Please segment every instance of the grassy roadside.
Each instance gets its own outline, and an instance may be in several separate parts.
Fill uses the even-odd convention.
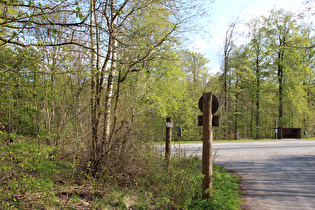
[[[252,142],[257,141],[276,141],[276,139],[261,139],[257,140],[251,139],[243,139],[239,140],[213,140],[213,142],[247,142],[254,141]],[[201,140],[199,141],[180,141],[181,144],[198,143],[202,143],[203,141]],[[164,146],[165,142],[166,141],[158,142],[153,142],[154,145],[159,145],[163,144]],[[176,140],[172,141],[173,144],[177,144],[179,143],[178,140]],[[313,139],[315,139],[314,137]]]
[[[137,168],[136,175],[126,180],[123,174],[113,174],[97,178],[91,177],[87,171],[83,169],[79,160],[66,158],[58,148],[45,145],[39,145],[34,141],[21,138],[16,140],[13,144],[6,145],[2,140],[0,144],[0,209],[171,209],[238,209],[241,203],[240,194],[238,187],[239,180],[236,175],[219,166],[214,165],[214,186],[213,197],[208,200],[201,200],[201,184],[202,180],[201,167],[201,160],[197,157],[190,157],[184,158],[172,157],[170,169],[166,170],[163,156],[158,155],[153,151],[146,151],[141,164],[142,168]]]
[[[283,139],[242,139],[238,140],[213,140],[213,142],[247,142],[264,141],[276,141],[285,140]],[[200,141],[180,141],[181,144],[194,143],[202,143],[201,139]],[[303,138],[299,140],[315,140],[315,137],[311,137],[313,138]],[[159,145],[162,143],[160,142],[154,142],[154,144]],[[177,142],[179,141],[176,140],[172,141],[172,143],[179,143]],[[165,143],[164,141],[163,144]]]

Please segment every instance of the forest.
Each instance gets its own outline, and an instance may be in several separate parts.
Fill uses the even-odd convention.
[[[132,161],[140,160],[137,154],[150,143],[165,141],[165,118],[171,116],[175,128],[180,125],[183,129],[182,141],[197,141],[202,139],[202,128],[198,126],[198,117],[201,113],[198,107],[198,101],[203,92],[212,92],[220,99],[220,107],[217,113],[220,119],[220,125],[214,128],[214,140],[274,138],[275,120],[278,127],[297,127],[307,132],[308,137],[314,136],[315,120],[315,46],[314,25],[308,21],[313,9],[306,1],[304,11],[298,14],[280,9],[272,9],[267,16],[255,17],[246,23],[241,23],[237,17],[227,28],[221,53],[221,70],[215,74],[211,74],[207,65],[210,61],[202,53],[191,50],[187,47],[186,35],[199,29],[194,23],[206,12],[206,5],[201,1],[163,0],[63,0],[40,1],[34,0],[0,0],[0,128],[1,144],[8,144],[25,137],[29,141],[35,141],[37,145],[58,147],[64,156],[87,165],[93,177],[100,176],[106,170],[115,173]],[[247,29],[241,34],[236,29],[240,24]],[[172,139],[177,140],[175,131]]]

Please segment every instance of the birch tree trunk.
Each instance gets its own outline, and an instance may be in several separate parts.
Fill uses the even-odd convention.
[[[116,11],[115,8],[116,0],[112,0],[110,3],[111,11],[109,31],[110,29],[110,36],[111,42],[110,40],[111,54],[111,62],[110,69],[107,82],[107,87],[105,103],[104,125],[103,134],[103,138],[102,147],[104,151],[104,152],[109,154],[110,151],[112,146],[112,142],[110,138],[110,130],[111,116],[112,100],[113,96],[114,76],[117,64],[117,37],[118,39],[117,28],[115,22]]]

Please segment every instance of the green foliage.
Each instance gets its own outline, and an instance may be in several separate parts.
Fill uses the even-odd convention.
[[[183,140],[193,140],[200,139],[201,133],[201,128],[197,126],[197,117],[199,113],[198,101],[204,89],[208,78],[206,65],[207,61],[202,54],[189,52],[186,51],[179,53],[175,51],[169,51],[162,55],[167,57],[167,60],[161,60],[151,63],[146,72],[136,74],[129,78],[124,87],[127,107],[121,106],[124,111],[130,109],[135,116],[141,123],[145,123],[145,127],[143,133],[148,134],[147,140],[154,140],[158,141],[163,138],[163,131],[165,128],[165,117],[172,117],[174,123],[174,127],[183,126]]]
[[[184,130],[183,138],[187,140],[193,140],[200,137],[200,127],[196,127],[197,116],[199,111],[197,104],[199,98],[202,91],[201,79],[204,84],[207,79],[205,71],[205,66],[204,57],[200,54],[195,53],[198,58],[194,60],[194,65],[201,66],[202,69],[196,69],[193,71],[198,71],[198,81],[190,81],[190,77],[187,76],[188,72],[182,70],[182,55],[172,50],[162,53],[162,57],[167,57],[167,60],[160,60],[150,63],[144,72],[139,72],[129,76],[122,86],[122,90],[120,108],[124,114],[120,116],[127,118],[126,112],[133,117],[134,123],[139,125],[139,129],[144,129],[143,134],[148,136],[145,139],[158,141],[164,138],[163,131],[165,128],[165,117],[173,117],[174,127],[182,126]],[[145,127],[141,126],[145,123]]]
[[[310,131],[314,124],[314,118],[310,117],[310,113],[314,110],[312,91],[314,84],[311,79],[314,75],[314,49],[311,47],[314,39],[314,35],[310,33],[313,26],[304,24],[302,19],[299,19],[296,15],[289,11],[273,9],[268,15],[253,19],[249,23],[248,43],[236,43],[235,41],[228,58],[228,75],[224,77],[225,73],[222,73],[220,82],[227,85],[225,89],[218,88],[222,103],[220,126],[218,129],[220,138],[232,139],[239,135],[241,138],[245,138],[245,130],[247,137],[253,138],[273,138],[274,133],[272,131],[276,118],[280,127],[300,127],[304,130]]]
[[[0,197],[1,203],[0,207],[5,209],[14,207],[19,209],[24,208],[37,208],[44,207],[55,196],[54,189],[58,180],[66,174],[70,174],[71,164],[67,162],[57,160],[58,150],[59,149],[47,146],[39,145],[31,141],[27,141],[20,138],[16,140],[14,144],[4,145],[2,135],[1,138],[1,144],[0,148],[1,160],[0,158],[1,170],[0,175],[2,178],[0,184],[0,190],[1,192]],[[47,202],[43,202],[46,198]]]
[[[0,65],[0,102],[1,106],[0,111],[1,115],[0,116],[0,129],[5,128],[9,133],[13,132],[17,134],[30,135],[34,136],[38,133],[40,125],[38,117],[40,113],[39,104],[43,97],[42,87],[38,75],[38,71],[40,67],[39,56],[37,52],[31,48],[26,49],[22,48],[9,48],[1,45],[0,50],[0,56],[1,60]]]

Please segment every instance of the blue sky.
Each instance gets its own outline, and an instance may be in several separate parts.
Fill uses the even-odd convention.
[[[290,10],[294,12],[302,9],[302,4],[305,0],[217,0],[213,3],[211,14],[211,39],[206,40],[200,37],[197,37],[192,47],[191,48],[196,51],[200,52],[206,56],[210,60],[209,67],[211,68],[210,72],[214,73],[218,72],[220,67],[219,54],[224,42],[225,31],[226,31],[229,23],[234,20],[240,14],[240,22],[244,23],[256,16],[260,16],[263,15],[267,16],[269,11],[274,7],[278,9],[282,8],[286,10]],[[241,27],[242,23],[238,25]]]

